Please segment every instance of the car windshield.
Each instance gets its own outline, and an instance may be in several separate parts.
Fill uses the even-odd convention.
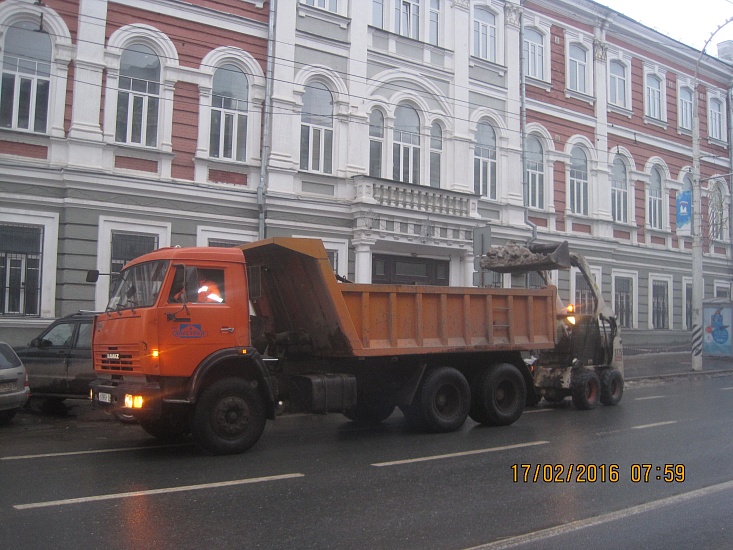
[[[153,306],[157,299],[169,265],[169,261],[159,260],[135,265],[122,271],[116,282],[107,307],[107,311],[113,310],[130,309]]]

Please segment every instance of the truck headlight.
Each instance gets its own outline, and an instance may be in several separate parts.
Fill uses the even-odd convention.
[[[140,409],[143,408],[144,401],[143,396],[137,395],[126,394],[124,399],[125,407],[128,408]]]

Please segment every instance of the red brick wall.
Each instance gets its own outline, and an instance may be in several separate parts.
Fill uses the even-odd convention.
[[[172,178],[194,180],[194,165],[193,161],[196,151],[199,122],[199,94],[197,85],[182,82],[178,82],[175,87],[174,96],[172,147],[176,154],[172,162]]]
[[[15,155],[38,159],[48,159],[48,147],[23,143],[4,141],[0,141],[0,154],[4,154]]]

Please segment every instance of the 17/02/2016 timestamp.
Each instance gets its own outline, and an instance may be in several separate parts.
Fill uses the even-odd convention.
[[[619,464],[544,464],[515,464],[511,466],[513,483],[541,482],[548,483],[616,483],[622,480]],[[668,483],[680,483],[685,481],[685,464],[669,464],[657,465],[656,464],[631,464],[629,480],[633,483],[646,483],[654,481],[662,481]]]

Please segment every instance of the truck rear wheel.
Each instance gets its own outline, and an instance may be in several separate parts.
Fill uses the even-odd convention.
[[[624,384],[623,376],[621,374],[617,369],[608,369],[603,372],[601,376],[601,387],[600,400],[602,404],[612,406],[618,404],[623,396]]]
[[[410,416],[416,415],[424,428],[432,432],[448,432],[458,430],[463,424],[468,414],[470,406],[470,390],[468,382],[462,373],[455,368],[447,367],[439,367],[427,372],[413,404],[410,409]]]
[[[215,454],[234,454],[244,452],[255,444],[263,432],[266,422],[265,405],[262,397],[250,381],[239,378],[225,378],[215,382],[204,390],[196,406],[193,417],[193,435],[197,444]]]
[[[526,385],[521,373],[515,366],[507,363],[502,363],[493,366],[482,372],[476,380],[472,389],[472,399],[470,413],[472,419],[483,424],[493,426],[505,426],[513,423],[522,415],[526,400]]]
[[[571,392],[573,404],[580,410],[589,410],[595,408],[598,404],[600,397],[600,381],[598,376],[595,371],[584,369],[573,373],[571,384]]]

